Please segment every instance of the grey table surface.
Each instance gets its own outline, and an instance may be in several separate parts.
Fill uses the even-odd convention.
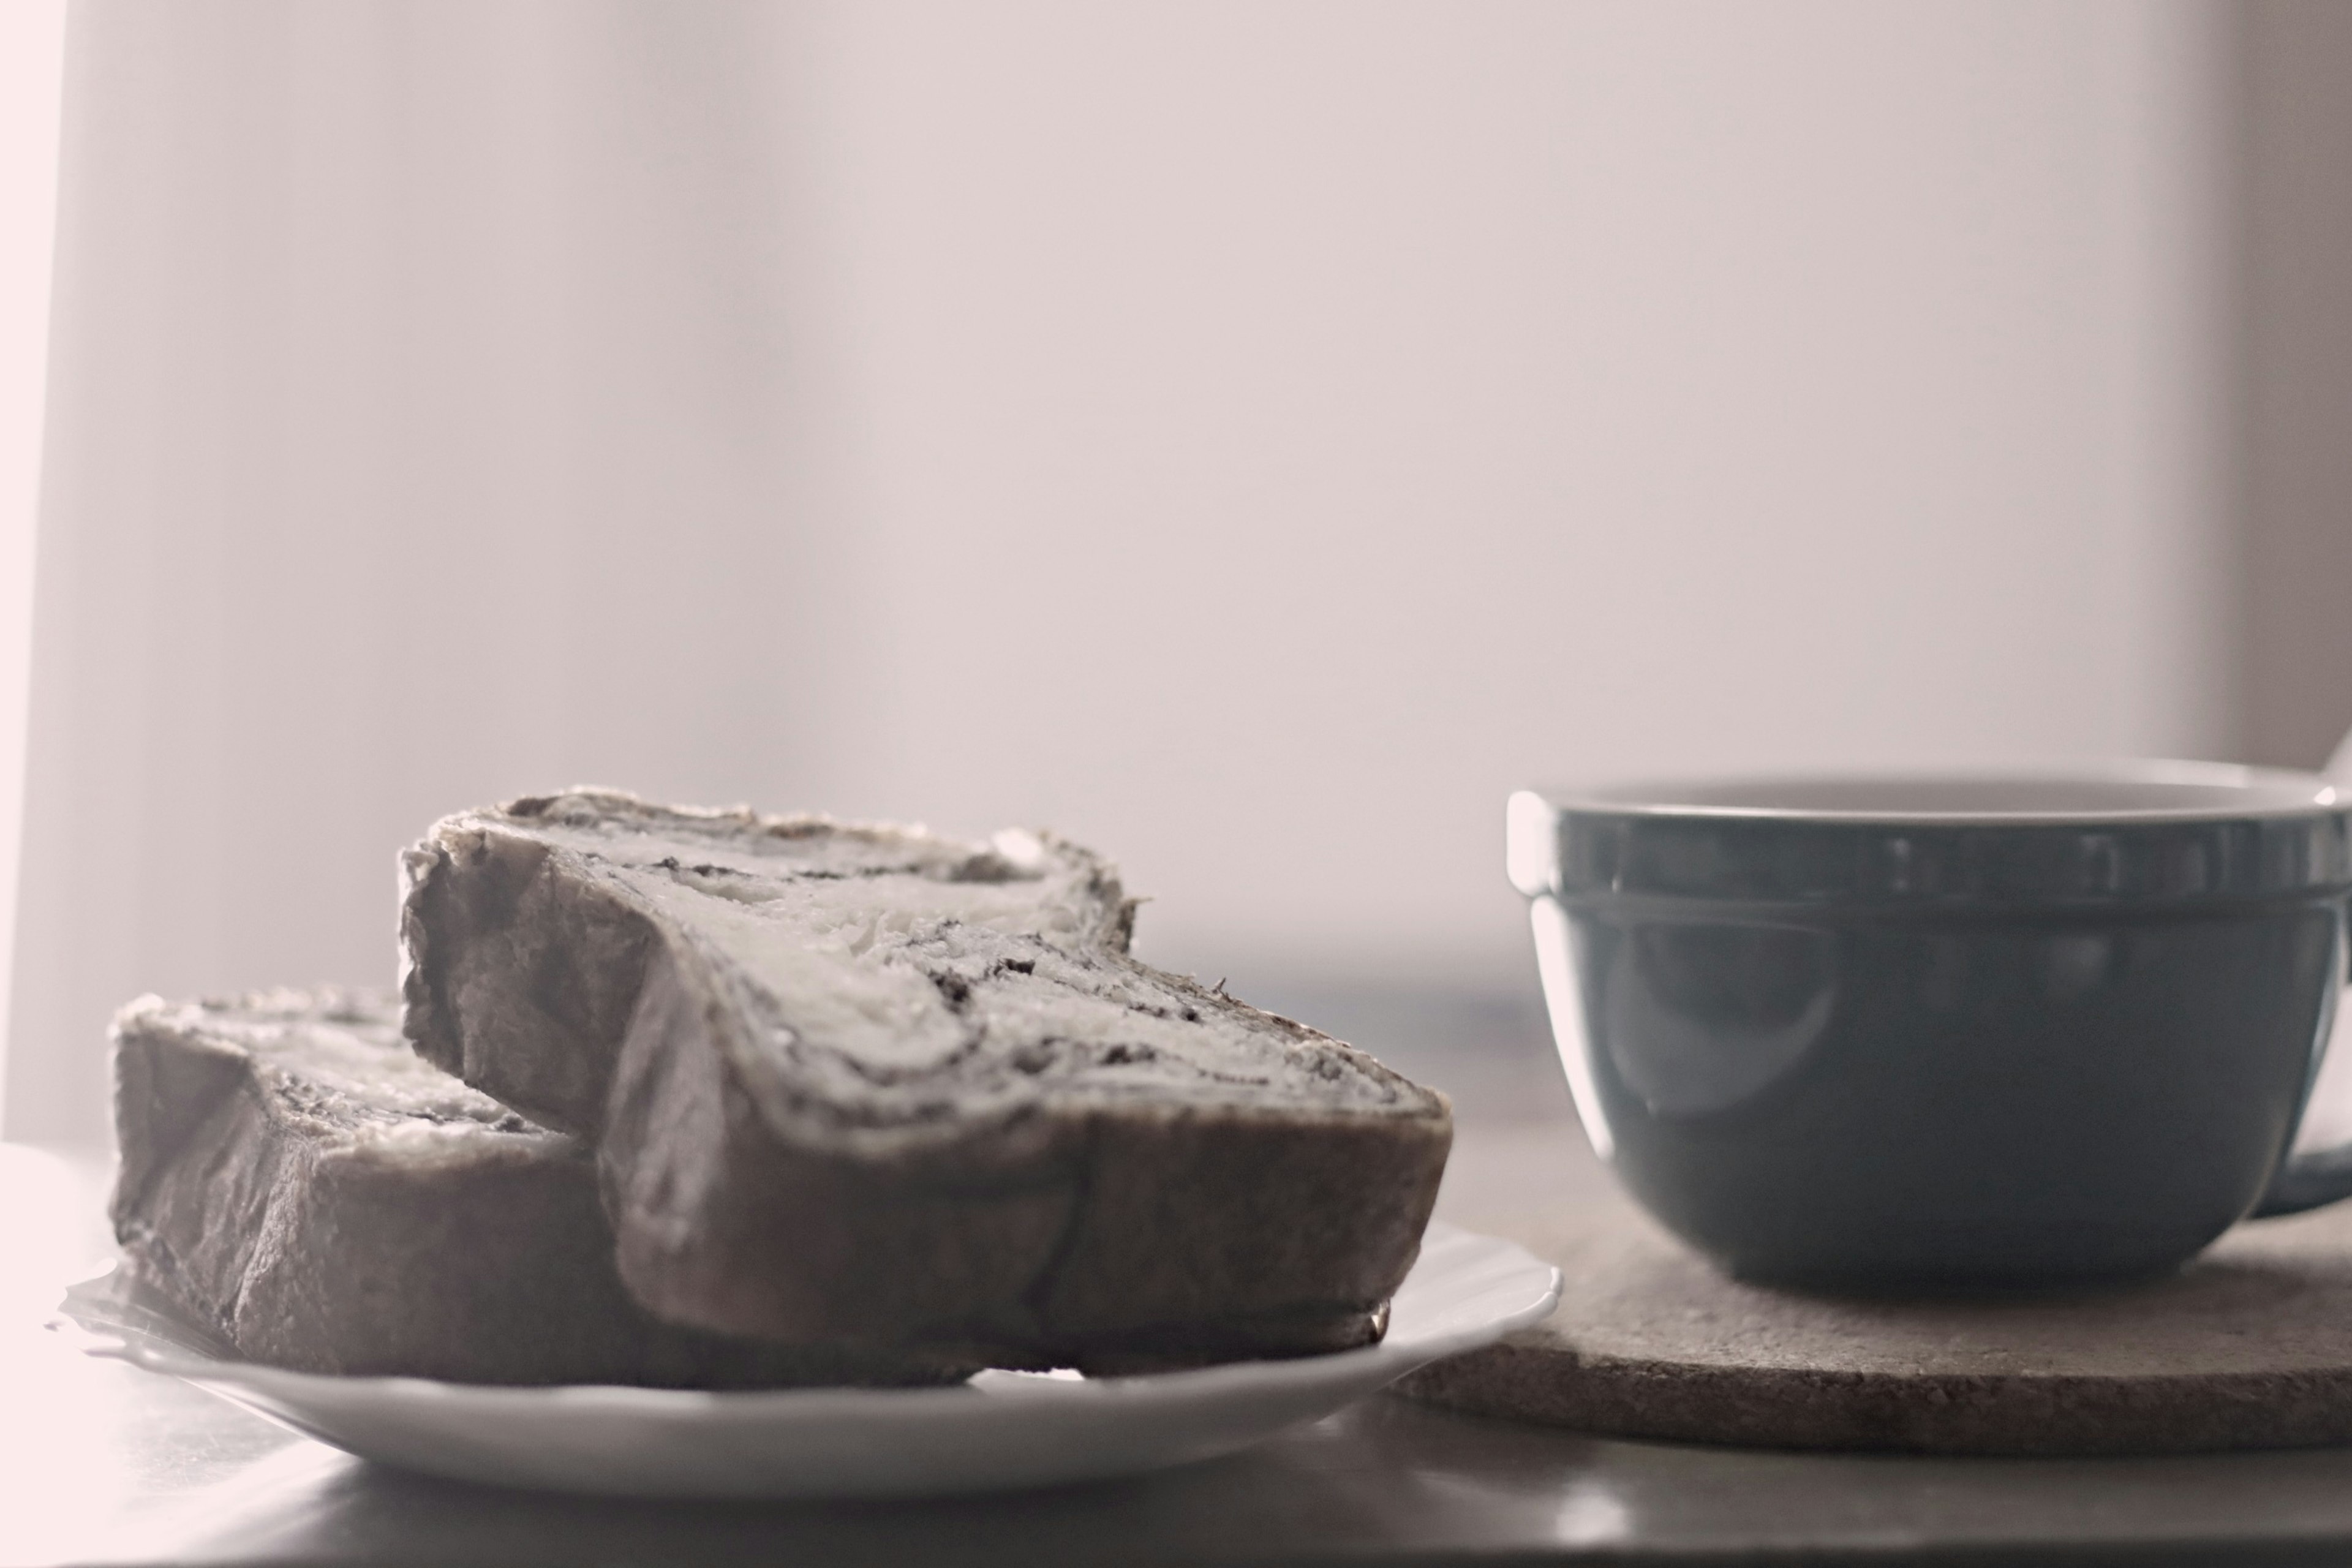
[[[103,1169],[47,1152],[0,1144],[0,1563],[1448,1563],[1803,1561],[2352,1562],[2352,1449],[2127,1460],[2018,1461],[1822,1456],[1598,1440],[1375,1397],[1242,1455],[1145,1478],[1024,1495],[934,1503],[840,1506],[651,1506],[507,1493],[417,1479],[356,1461],[171,1380],[84,1356],[42,1324],[62,1280],[103,1250],[95,1212]],[[1548,1118],[1474,1121],[1465,1129],[1441,1209],[1455,1221],[1506,1232],[1564,1204],[1592,1201],[1603,1180],[1570,1124]]]

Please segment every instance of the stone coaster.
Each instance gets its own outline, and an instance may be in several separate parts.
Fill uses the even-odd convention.
[[[1622,1198],[1592,1196],[1553,1217],[1522,1206],[1502,1228],[1561,1267],[1566,1289],[1555,1317],[1492,1348],[1436,1364],[1409,1378],[1396,1392],[1427,1403],[1612,1436],[1780,1447],[1993,1455],[2108,1455],[2295,1447],[2352,1442],[2352,1207],[2241,1226],[2176,1277],[2120,1291],[1986,1301],[1844,1300],[1733,1282],[1680,1247]]]

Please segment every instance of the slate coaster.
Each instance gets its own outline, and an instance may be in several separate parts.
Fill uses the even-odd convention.
[[[1620,1196],[1589,1193],[1551,1214],[1522,1202],[1500,1228],[1562,1267],[1566,1289],[1555,1317],[1494,1347],[1423,1369],[1395,1391],[1423,1402],[1612,1436],[1794,1448],[1985,1455],[2111,1455],[2297,1447],[2352,1442],[2352,1207],[2241,1226],[2174,1278],[2105,1293],[1970,1301],[1838,1299],[1734,1282],[1682,1247]]]

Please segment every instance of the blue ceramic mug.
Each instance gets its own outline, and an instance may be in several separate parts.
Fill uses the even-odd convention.
[[[1514,795],[1507,810],[1509,875],[1531,903],[1539,968],[1562,1060],[1587,1136],[1633,1195],[1685,1240],[1742,1277],[1863,1289],[2002,1289],[2126,1279],[2175,1268],[2242,1217],[2312,1207],[2352,1194],[2352,1150],[2289,1154],[2345,977],[2352,803],[2317,775],[2203,764],[2147,763],[2036,774],[1776,778]]]

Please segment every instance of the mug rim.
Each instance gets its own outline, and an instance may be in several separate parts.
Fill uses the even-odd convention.
[[[1525,791],[1555,813],[1698,821],[1938,826],[2119,826],[2314,816],[2352,812],[2352,788],[2341,788],[2316,773],[2209,762],[2150,760],[2000,768],[1901,768],[1742,773],[1647,779],[1581,787]],[[2061,804],[2058,795],[2105,790],[2116,792],[2110,803]],[[1990,805],[1981,797],[2005,790],[2017,794],[2019,805]],[[2136,790],[2144,795],[2137,804],[2123,797]],[[1872,791],[1885,804],[1865,804]]]

